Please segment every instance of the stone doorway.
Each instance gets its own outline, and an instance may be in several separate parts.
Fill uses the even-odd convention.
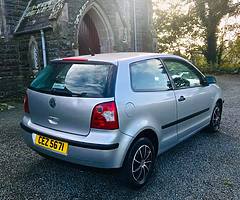
[[[83,16],[81,20],[80,27],[79,25],[78,37],[79,55],[95,54],[102,53],[106,53],[113,52],[113,43],[114,45],[113,38],[113,32],[107,17],[100,7],[96,4],[92,4],[91,6]]]
[[[82,55],[92,54],[96,54],[100,53],[100,45],[98,33],[94,23],[88,13],[84,17],[80,26],[79,33],[79,54]]]

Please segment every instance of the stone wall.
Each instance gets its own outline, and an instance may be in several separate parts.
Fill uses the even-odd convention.
[[[99,7],[105,14],[112,33],[111,37],[112,46],[110,52],[127,51],[134,51],[134,45],[133,6],[133,1],[125,0],[120,1],[114,0],[88,0],[65,0],[65,6],[60,16],[55,20],[51,21],[52,25],[52,29],[44,30],[45,36],[48,62],[53,59],[61,57],[78,55],[78,26],[82,15],[86,13],[91,3],[95,2],[101,7]],[[29,43],[33,37],[36,42],[38,51],[38,60],[40,68],[41,69],[43,65],[42,56],[42,47],[40,30],[30,33],[26,33],[18,35],[13,34],[16,27],[29,1],[21,0],[16,1],[8,0],[0,0],[5,5],[3,6],[6,20],[6,24],[4,26],[4,34],[0,35],[0,102],[5,98],[11,98],[22,97],[26,89],[33,77],[33,68],[29,63]],[[149,5],[150,0],[136,0],[137,30],[138,51],[151,51],[152,44],[150,28],[151,18],[146,11]],[[0,15],[4,12],[0,11]]]
[[[137,35],[137,51],[141,51],[139,52],[145,51],[150,52],[153,50],[152,37],[151,27],[152,23],[152,18],[151,1],[147,0],[136,0],[136,24],[137,31],[136,29]]]
[[[29,45],[30,39],[33,35],[37,43],[39,52],[39,65],[41,69],[43,65],[42,52],[41,36],[40,31],[32,33],[28,33],[19,35],[14,35],[14,31],[23,13],[26,8],[28,2],[23,0],[23,1],[18,0],[17,2],[8,0],[4,0],[4,10],[6,21],[5,27],[0,38],[0,102],[6,99],[21,99],[25,92],[26,88],[30,83],[33,78],[33,68],[29,64]],[[45,35],[47,52],[47,61],[51,60],[55,58],[66,56],[71,56],[75,54],[70,48],[69,36],[65,34],[67,32],[58,26],[53,30],[49,30],[45,31]]]
[[[1,4],[2,14],[4,14],[4,26],[2,23],[2,27],[0,41],[0,101],[3,100],[3,97],[16,97],[22,89],[23,81],[23,76],[21,72],[20,57],[19,53],[20,45],[19,41],[13,37],[13,32],[27,4],[27,1],[21,0],[16,1],[8,0],[1,0],[0,2]]]

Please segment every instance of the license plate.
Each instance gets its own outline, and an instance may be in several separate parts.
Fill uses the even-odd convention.
[[[61,141],[53,139],[51,139],[47,137],[39,135],[36,135],[35,142],[36,145],[43,147],[46,149],[47,149],[63,154],[67,155],[68,149],[68,143]]]

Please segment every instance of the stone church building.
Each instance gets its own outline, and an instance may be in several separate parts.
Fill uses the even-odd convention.
[[[151,32],[152,18],[152,4],[151,0],[29,0],[0,0],[0,98],[7,97],[14,97],[24,93],[25,88],[29,83],[35,74],[52,59],[62,57],[95,53],[117,52],[124,51],[152,51],[153,45]]]

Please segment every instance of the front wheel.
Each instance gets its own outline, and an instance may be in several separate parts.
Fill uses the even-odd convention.
[[[220,103],[217,103],[215,107],[214,108],[212,115],[211,120],[209,127],[210,131],[215,132],[219,131],[221,122],[222,114],[222,107]]]
[[[145,185],[152,172],[155,160],[155,150],[153,145],[151,141],[147,138],[144,137],[139,139],[133,144],[127,156],[122,170],[123,174],[124,181],[128,181],[126,182],[131,186],[135,188],[139,188]]]

